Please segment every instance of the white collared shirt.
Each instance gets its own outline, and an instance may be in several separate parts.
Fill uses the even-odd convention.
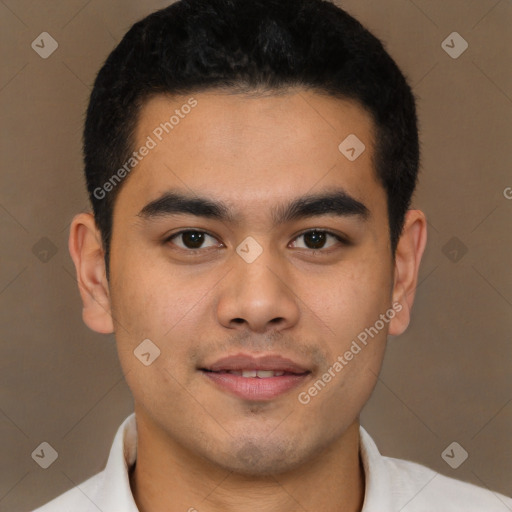
[[[369,434],[360,426],[360,451],[365,473],[365,497],[362,512],[512,512],[512,499],[485,489],[444,476],[421,465],[403,460],[382,456]],[[135,414],[133,413],[123,421],[116,433],[105,469],[33,512],[126,512],[139,512],[132,495],[129,480],[129,468],[134,464],[137,454],[137,432]]]

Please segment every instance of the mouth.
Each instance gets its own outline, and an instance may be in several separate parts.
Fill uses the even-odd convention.
[[[304,383],[311,373],[311,370],[288,359],[278,356],[255,357],[250,355],[240,354],[223,358],[210,365],[199,369],[208,380],[221,390],[244,400],[257,401],[266,401],[274,399],[296,387]]]

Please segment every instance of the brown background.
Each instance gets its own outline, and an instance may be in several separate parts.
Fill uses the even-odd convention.
[[[373,396],[362,415],[362,421],[384,454],[421,462],[442,473],[512,495],[512,345],[511,200],[505,199],[504,190],[511,186],[512,82],[512,2],[505,0],[348,0],[339,2],[380,37],[409,78],[419,102],[423,156],[421,182],[413,205],[425,211],[429,220],[429,241],[422,266],[415,310],[409,330],[399,338],[391,339],[382,374]],[[81,304],[67,247],[68,226],[73,214],[87,208],[81,160],[81,127],[91,84],[103,61],[133,22],[169,2],[124,0],[106,2],[78,0],[58,1],[2,0],[0,4],[2,63],[0,70],[1,145],[0,231],[1,241],[0,292],[1,337],[0,438],[0,510],[27,512],[99,471],[105,463],[116,427],[132,410],[132,400],[118,364],[113,336],[98,335],[88,330],[81,321]],[[44,440],[59,452],[58,460],[47,470],[40,469],[30,454]],[[442,49],[441,42],[455,30],[469,42],[469,49],[455,61]],[[468,460],[454,471],[445,463],[440,454],[454,440],[469,452]],[[49,32],[60,44],[56,52],[44,60],[30,46],[42,31]]]

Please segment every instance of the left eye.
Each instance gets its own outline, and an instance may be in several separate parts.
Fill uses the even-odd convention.
[[[168,239],[168,241],[172,241],[179,247],[183,249],[198,249],[205,248],[204,243],[209,239],[215,242],[219,242],[215,238],[205,232],[192,230],[184,231],[175,234]],[[174,242],[175,239],[181,241],[182,244]],[[217,245],[214,243],[205,247],[211,247]]]
[[[296,245],[296,242],[293,242],[295,248],[302,248],[316,250],[326,248],[325,244],[329,238],[335,241],[328,246],[327,247],[331,247],[337,243],[343,242],[341,237],[327,231],[317,230],[310,230],[298,236],[295,240],[302,238],[304,239],[304,245]]]

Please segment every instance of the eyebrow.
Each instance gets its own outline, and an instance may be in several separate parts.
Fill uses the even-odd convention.
[[[355,217],[366,222],[370,216],[370,210],[363,203],[351,196],[344,189],[336,189],[325,193],[306,195],[294,199],[288,203],[275,206],[270,212],[273,223],[277,225],[297,220],[324,215],[330,215],[340,217]],[[158,198],[145,205],[137,215],[148,221],[158,218],[178,214],[185,214],[232,223],[236,223],[236,218],[226,203],[208,198],[189,195],[176,191],[167,191]]]

